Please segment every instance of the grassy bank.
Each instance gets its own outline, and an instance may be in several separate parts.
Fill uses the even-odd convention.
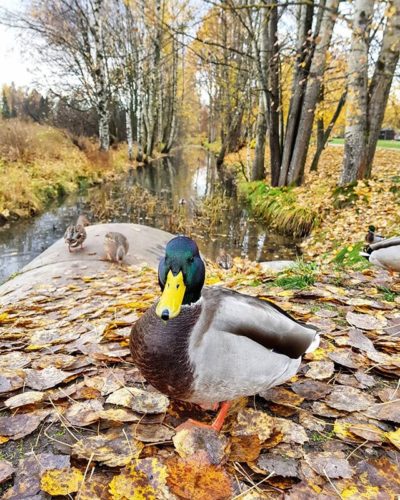
[[[313,153],[311,149],[306,169],[305,184],[300,187],[280,189],[271,189],[266,182],[252,183],[243,182],[248,157],[252,162],[254,150],[245,148],[236,153],[229,154],[226,158],[226,164],[238,173],[240,190],[246,197],[255,213],[281,232],[297,235],[310,233],[309,237],[302,244],[305,256],[309,258],[329,261],[345,246],[352,246],[363,241],[369,224],[374,224],[381,233],[388,236],[398,234],[400,222],[400,177],[399,172],[400,152],[393,149],[378,149],[375,157],[372,178],[358,183],[346,189],[338,189],[337,185],[341,170],[343,158],[343,147],[338,146],[327,147],[321,158],[318,172],[309,172],[309,166]],[[267,152],[265,165],[270,165]]]
[[[399,149],[400,151],[400,141],[390,140],[378,140],[377,146],[378,148],[395,149]],[[331,140],[328,142],[331,144],[337,144],[344,145],[344,138],[335,138]]]
[[[101,153],[97,150],[97,146],[86,139],[73,139],[63,131],[50,127],[14,119],[12,120],[0,120],[0,217],[4,219],[30,216],[43,210],[50,201],[62,195],[75,191],[79,188],[92,185],[123,170],[128,163],[124,150],[114,150],[107,153]]]

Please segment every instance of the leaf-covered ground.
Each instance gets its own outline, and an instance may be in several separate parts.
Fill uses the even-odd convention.
[[[400,287],[384,272],[368,269],[361,272],[325,268],[287,272],[275,278],[248,262],[238,261],[232,271],[222,272],[208,265],[209,285],[220,284],[276,302],[300,320],[318,325],[322,333],[321,347],[305,358],[298,375],[286,384],[249,399],[236,402],[221,433],[198,428],[174,429],[189,417],[211,422],[214,413],[177,401],[170,401],[147,385],[130,359],[128,341],[131,324],[152,304],[158,294],[156,273],[149,269],[111,267],[106,274],[71,279],[67,284],[47,283],[34,290],[23,300],[4,307],[0,312],[0,385],[1,406],[0,427],[0,479],[4,499],[77,498],[81,500],[110,499],[243,499],[274,498],[297,499],[396,499],[400,493],[400,362],[399,349],[400,327]]]

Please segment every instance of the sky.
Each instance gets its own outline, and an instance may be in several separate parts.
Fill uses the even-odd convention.
[[[18,40],[16,30],[11,28],[7,28],[0,24],[0,86],[3,84],[9,84],[13,82],[18,86],[32,86],[34,78],[33,72],[33,64],[31,68],[29,58],[23,56],[20,41]],[[20,0],[0,0],[0,11],[2,8],[9,9],[13,9],[18,8],[21,4]]]

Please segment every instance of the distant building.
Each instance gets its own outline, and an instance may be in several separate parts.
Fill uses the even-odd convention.
[[[396,133],[395,132],[393,129],[385,128],[387,129],[381,129],[379,136],[379,139],[384,140],[394,140],[395,138]]]

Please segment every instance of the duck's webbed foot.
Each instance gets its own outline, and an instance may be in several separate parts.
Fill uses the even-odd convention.
[[[191,426],[195,426],[214,430],[219,433],[223,425],[229,409],[231,405],[231,402],[227,401],[222,402],[218,413],[212,424],[206,424],[202,422],[196,421],[198,420],[189,419],[181,425],[177,427],[177,431],[187,428]]]

